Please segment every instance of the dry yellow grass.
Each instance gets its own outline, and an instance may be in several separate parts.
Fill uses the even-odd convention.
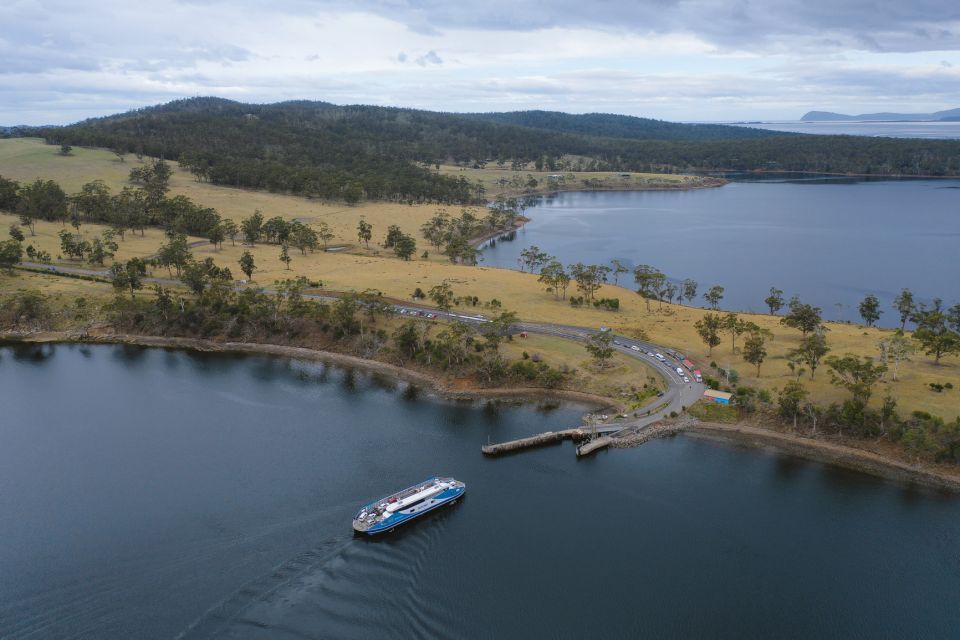
[[[681,185],[698,180],[694,177],[671,174],[631,173],[628,177],[616,172],[582,172],[522,170],[515,171],[490,165],[482,169],[467,168],[454,165],[440,165],[439,174],[457,177],[462,176],[473,182],[479,182],[484,186],[488,195],[494,195],[505,191],[512,192],[518,190],[513,187],[502,185],[501,180],[511,181],[516,175],[525,182],[530,175],[538,181],[538,187],[533,189],[524,188],[520,191],[546,191],[557,186],[547,177],[552,175],[573,176],[573,181],[566,179],[563,188],[569,189],[578,186],[582,187],[584,180],[599,181],[606,188],[626,189],[642,188],[650,183]]]
[[[224,217],[238,222],[259,208],[266,218],[280,216],[287,220],[298,219],[306,223],[327,222],[335,235],[332,244],[356,244],[357,224],[361,217],[373,225],[374,243],[382,241],[390,224],[397,224],[406,232],[420,238],[419,227],[441,207],[434,205],[414,205],[374,202],[351,207],[339,202],[328,202],[287,195],[218,186],[196,181],[187,171],[181,170],[175,162],[171,162],[172,174],[170,195],[185,195],[197,203],[214,208]],[[101,149],[75,148],[70,156],[59,155],[59,147],[47,145],[37,138],[0,139],[0,175],[23,182],[31,181],[36,178],[52,179],[58,182],[68,194],[78,192],[83,184],[95,179],[101,179],[115,192],[128,185],[129,170],[142,164],[131,153],[121,163],[112,152]],[[459,215],[459,210],[450,209],[451,214]]]
[[[628,405],[630,398],[646,384],[655,387],[662,387],[662,378],[641,360],[616,353],[603,370],[598,370],[582,344],[556,337],[530,334],[527,338],[515,337],[513,341],[502,343],[501,351],[507,360],[520,360],[525,352],[531,357],[538,353],[549,366],[575,371],[572,378],[566,386],[581,391],[614,398]]]
[[[376,249],[347,252],[318,252],[302,256],[295,250],[290,271],[284,268],[277,245],[258,245],[250,249],[258,266],[253,278],[265,286],[278,279],[303,275],[336,290],[377,289],[394,298],[408,299],[415,288],[428,289],[447,279],[457,295],[475,295],[485,302],[495,298],[524,319],[596,327],[604,324],[625,332],[644,330],[650,339],[690,355],[700,365],[715,360],[721,367],[737,369],[743,383],[770,389],[781,388],[790,378],[784,355],[798,344],[799,332],[780,326],[778,318],[761,315],[743,316],[774,333],[767,347],[769,354],[758,379],[754,369],[731,351],[728,336],[710,357],[692,324],[706,312],[700,309],[654,303],[649,312],[641,298],[628,289],[605,286],[596,295],[621,299],[621,311],[613,313],[591,309],[574,309],[544,291],[534,275],[492,268],[455,266],[433,255],[430,260],[400,261],[389,254],[375,255]],[[374,239],[382,239],[388,224],[397,224],[412,234],[438,207],[371,203],[360,207],[326,204],[289,196],[239,190],[196,183],[181,171],[173,179],[173,193],[182,193],[237,220],[260,208],[265,215],[328,221],[338,236],[333,242],[355,243],[355,225],[362,215],[375,226]],[[135,159],[120,164],[107,150],[75,150],[76,157],[58,157],[56,149],[32,140],[0,140],[0,175],[24,180],[40,175],[57,180],[71,190],[99,176],[115,187],[122,184]],[[950,418],[960,415],[960,358],[948,357],[937,367],[928,356],[920,354],[901,366],[899,382],[885,381],[874,395],[879,398],[889,389],[904,411],[921,409]],[[831,323],[828,338],[833,353],[875,356],[883,330]],[[148,230],[144,238],[128,234],[117,258],[152,254],[165,238],[159,230]],[[197,258],[210,256],[240,277],[237,261],[246,247],[226,242],[220,251],[208,244],[193,250]],[[824,402],[841,399],[845,394],[832,386],[825,366],[814,381],[804,379],[814,398]],[[55,256],[59,251],[59,224],[37,223],[38,239],[27,239]],[[939,394],[929,390],[929,382],[952,382],[955,388]],[[570,366],[580,367],[585,357],[570,353]],[[0,233],[15,219],[10,216],[0,216]],[[83,225],[84,234],[101,233],[97,225]],[[72,287],[104,286],[70,280]],[[470,170],[494,174],[497,170]]]

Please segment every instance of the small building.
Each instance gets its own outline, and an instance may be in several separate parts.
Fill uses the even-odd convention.
[[[703,398],[705,401],[714,403],[727,405],[732,404],[733,394],[726,392],[719,391],[711,389],[704,390]]]

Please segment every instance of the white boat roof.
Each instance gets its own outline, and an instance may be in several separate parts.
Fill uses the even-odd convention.
[[[394,512],[447,489],[450,485],[444,482],[439,482],[428,487],[420,491],[388,505],[385,510],[389,512]]]

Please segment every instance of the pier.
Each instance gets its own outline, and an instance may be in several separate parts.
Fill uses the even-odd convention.
[[[494,456],[516,452],[529,448],[560,442],[567,439],[580,443],[576,448],[577,457],[585,456],[604,448],[611,447],[616,448],[638,446],[651,439],[676,434],[697,421],[688,415],[678,421],[650,422],[643,420],[627,423],[601,425],[546,432],[524,438],[498,443],[489,444],[482,446],[483,455]]]
[[[589,431],[582,428],[574,428],[565,430],[546,432],[523,438],[500,443],[489,444],[482,447],[482,452],[486,455],[494,456],[562,441],[566,439],[581,440],[589,436]]]
[[[591,440],[583,444],[579,445],[576,449],[576,453],[577,457],[586,456],[595,451],[606,447],[613,443],[614,439],[612,436],[604,435]]]

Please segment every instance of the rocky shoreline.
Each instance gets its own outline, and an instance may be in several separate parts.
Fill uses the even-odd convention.
[[[960,493],[960,476],[944,472],[926,465],[911,464],[864,450],[831,442],[744,425],[701,422],[697,421],[683,429],[684,433],[696,437],[731,442],[756,448],[770,447],[787,454],[900,482]]]

